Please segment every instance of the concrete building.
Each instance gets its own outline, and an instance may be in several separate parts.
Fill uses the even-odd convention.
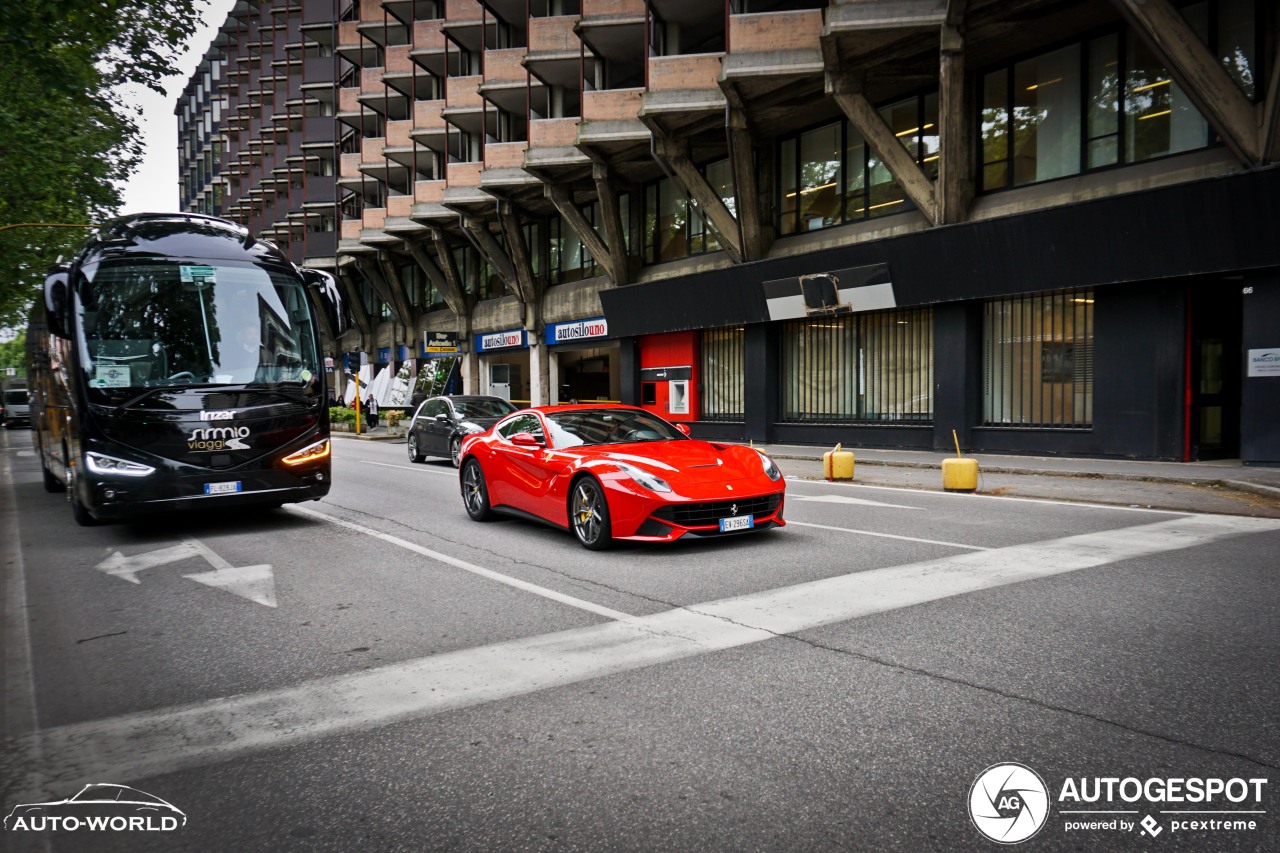
[[[238,0],[176,104],[179,132],[180,205],[183,210],[223,216],[246,225],[254,234],[274,241],[297,263],[327,269],[336,268],[338,217],[336,186],[337,146],[336,103],[338,59],[333,51],[338,24],[337,0]]]
[[[1280,111],[1280,12],[1265,0],[854,0],[829,4],[761,0],[340,0],[336,10],[338,274],[355,310],[356,329],[334,352],[360,347],[391,366],[439,355],[456,344],[463,389],[541,403],[575,399],[622,399],[695,424],[697,436],[851,446],[951,448],[953,429],[966,450],[1180,459],[1227,457],[1280,465]],[[291,21],[297,1],[272,10],[273,20]],[[243,139],[226,154],[240,163]]]

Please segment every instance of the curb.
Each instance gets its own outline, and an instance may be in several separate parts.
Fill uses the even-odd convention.
[[[346,432],[330,432],[331,438],[343,438],[364,441],[384,441],[403,440],[406,436],[395,434],[381,434],[373,435],[366,433],[357,434]]]
[[[1280,498],[1280,488],[1246,481],[1209,477],[1178,477],[1163,475],[1114,472],[1110,473],[1093,471],[1067,471],[1055,469],[1043,469],[996,465],[988,465],[980,463],[980,471],[985,474],[1003,474],[1081,479],[1111,480],[1159,483],[1178,485],[1214,486],[1251,492],[1268,497]],[[889,461],[859,458],[856,463],[860,466],[871,466],[931,470],[939,470],[939,463],[932,462]],[[821,463],[821,458],[806,455],[769,453],[773,458]]]

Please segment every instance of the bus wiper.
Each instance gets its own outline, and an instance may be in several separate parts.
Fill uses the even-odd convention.
[[[123,403],[116,405],[114,414],[119,415],[124,413],[129,409],[158,393],[193,388],[216,387],[217,383],[183,383],[179,384],[167,384],[149,388],[142,393]]]

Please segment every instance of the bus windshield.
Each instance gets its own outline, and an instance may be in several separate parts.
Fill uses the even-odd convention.
[[[183,262],[168,260],[108,262],[87,268],[75,291],[81,365],[91,398],[116,403],[157,388],[190,385],[247,385],[318,393],[318,335],[312,321],[304,285],[293,277],[256,266]]]

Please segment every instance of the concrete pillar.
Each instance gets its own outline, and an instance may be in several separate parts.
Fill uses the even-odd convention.
[[[548,351],[544,341],[536,340],[531,340],[529,349],[530,363],[530,406],[537,406],[547,405],[550,399],[548,392],[549,376]]]
[[[464,394],[481,394],[479,360],[477,352],[468,351],[461,354],[460,361],[460,370]]]
[[[563,402],[560,398],[560,384],[559,379],[560,375],[559,358],[558,352],[548,349],[548,375],[549,405],[557,405]]]

